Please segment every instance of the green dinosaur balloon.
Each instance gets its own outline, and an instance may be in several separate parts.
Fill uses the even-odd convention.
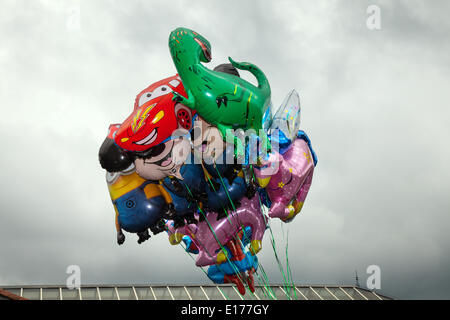
[[[169,35],[169,48],[174,63],[188,95],[187,99],[180,95],[176,95],[175,99],[190,108],[195,110],[208,122],[216,126],[226,139],[226,129],[255,129],[257,134],[263,123],[263,116],[269,106],[271,95],[270,85],[264,73],[256,66],[248,62],[238,63],[229,58],[230,62],[235,68],[251,72],[259,82],[257,87],[237,76],[208,69],[202,64],[211,61],[211,47],[209,41],[196,32],[186,28],[178,28]],[[267,143],[267,137],[264,133],[263,141]]]

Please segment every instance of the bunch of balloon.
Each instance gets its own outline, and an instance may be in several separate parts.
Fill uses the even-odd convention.
[[[178,74],[153,83],[137,95],[131,113],[122,123],[111,125],[99,152],[100,165],[106,170],[106,181],[114,209],[117,240],[119,245],[125,242],[125,232],[137,234],[139,244],[153,236],[165,231],[172,245],[183,244],[188,253],[196,256],[196,266],[208,268],[207,275],[214,283],[234,283],[243,296],[246,292],[245,287],[254,292],[259,263],[256,255],[262,248],[263,237],[269,225],[269,219],[279,218],[284,222],[291,222],[302,208],[310,188],[317,159],[307,135],[300,128],[300,102],[298,94],[292,90],[273,116],[271,106],[271,91],[268,79],[258,67],[250,63],[238,63],[230,58],[230,63],[222,64],[211,70],[202,65],[211,61],[211,47],[209,42],[197,32],[184,28],[178,28],[169,35],[170,53]],[[238,70],[248,71],[254,75],[259,83],[255,86],[241,78]],[[254,149],[245,137],[255,138],[258,146]],[[251,157],[255,149],[258,156]],[[243,138],[237,133],[244,132]]]

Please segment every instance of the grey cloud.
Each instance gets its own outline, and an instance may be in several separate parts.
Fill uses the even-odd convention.
[[[227,57],[254,62],[264,70],[271,82],[275,107],[293,87],[300,92],[302,103],[302,127],[310,136],[319,158],[311,190],[301,215],[288,225],[272,222],[279,250],[284,251],[282,232],[289,230],[289,257],[295,282],[301,283],[353,283],[356,269],[364,285],[367,265],[380,265],[382,274],[382,292],[401,298],[449,298],[449,226],[450,154],[447,145],[449,136],[449,64],[447,40],[450,28],[446,15],[447,1],[388,1],[332,2],[288,1],[172,2],[170,6],[165,1],[92,1],[52,2],[6,1],[0,14],[0,68],[2,76],[0,80],[0,139],[3,149],[0,159],[2,174],[0,228],[0,284],[64,283],[68,264],[80,264],[84,283],[206,283],[208,279],[181,248],[171,246],[162,234],[139,246],[131,233],[123,247],[115,245],[114,215],[101,168],[97,161],[97,152],[109,124],[123,121],[131,112],[135,95],[150,83],[175,73],[167,48],[167,35],[176,26],[187,26],[204,34],[212,43],[213,65],[224,62]],[[273,282],[281,281],[267,233],[259,259]],[[372,32],[365,27],[366,9],[370,3],[381,7],[382,30]],[[79,3],[81,15],[81,31],[71,31],[66,28],[69,5]]]

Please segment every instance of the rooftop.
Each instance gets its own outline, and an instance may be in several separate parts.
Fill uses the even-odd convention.
[[[0,300],[24,300],[24,298],[15,294],[12,293],[5,290],[0,289]]]
[[[353,286],[321,285],[297,285],[293,287],[288,287],[281,285],[272,285],[267,288],[260,286],[256,286],[254,295],[248,290],[244,297],[238,291],[234,285],[225,284],[223,285],[101,285],[84,285],[76,289],[69,289],[65,286],[5,286],[0,292],[0,300],[3,292],[18,298],[22,297],[31,300],[269,300],[273,299],[284,300],[391,300],[393,299],[377,292]]]

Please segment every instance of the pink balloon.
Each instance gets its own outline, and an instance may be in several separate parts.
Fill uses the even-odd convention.
[[[255,254],[261,249],[262,240],[266,227],[267,217],[262,213],[258,196],[256,195],[251,199],[244,197],[241,201],[241,206],[234,211],[229,211],[228,216],[217,221],[217,213],[207,213],[207,220],[200,222],[196,225],[192,224],[175,229],[169,221],[168,226],[169,240],[171,244],[178,244],[181,240],[182,236],[189,235],[198,248],[199,252],[196,262],[196,266],[205,266],[226,261],[225,256],[220,253],[221,245],[224,246],[231,240],[235,238],[240,229],[250,226],[252,230],[252,235],[250,245],[251,252]]]
[[[302,139],[296,139],[288,150],[282,155],[277,152],[272,153],[268,159],[262,162],[261,168],[254,168],[255,175],[266,190],[272,203],[269,212],[269,216],[273,218],[277,217],[285,221],[289,221],[295,217],[301,209],[305,200],[311,185],[314,168],[314,162],[309,148],[306,142]],[[265,185],[269,179],[271,180]]]

